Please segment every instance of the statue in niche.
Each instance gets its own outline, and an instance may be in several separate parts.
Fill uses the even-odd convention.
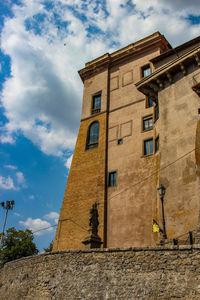
[[[98,248],[100,248],[102,243],[101,240],[101,239],[98,235],[98,227],[99,223],[98,219],[99,215],[98,212],[98,208],[97,203],[95,203],[92,206],[91,210],[90,208],[89,228],[89,231],[88,229],[89,234],[82,243],[84,244],[87,249]]]
[[[98,234],[98,227],[99,223],[98,219],[99,215],[98,214],[97,203],[96,203],[94,204],[93,205],[91,210],[90,208],[90,217],[89,222],[90,230],[89,230],[93,235],[97,236]]]

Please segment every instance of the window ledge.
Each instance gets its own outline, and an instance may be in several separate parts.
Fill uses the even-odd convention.
[[[154,154],[153,152],[152,154],[142,155],[141,158],[143,158],[151,156],[155,155]]]
[[[159,118],[155,120],[154,121],[154,125],[159,119]]]
[[[153,127],[145,130],[142,130],[141,133],[147,132],[153,130]]]
[[[92,109],[91,113],[92,115],[97,114],[101,112],[101,108],[96,108],[98,109]]]
[[[92,144],[88,144],[86,148],[86,151],[92,149],[97,148],[98,147],[98,143],[94,143]]]

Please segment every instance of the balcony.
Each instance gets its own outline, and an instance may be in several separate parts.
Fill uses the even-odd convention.
[[[92,108],[91,114],[96,114],[100,112],[101,110],[101,108],[94,108],[93,110]]]

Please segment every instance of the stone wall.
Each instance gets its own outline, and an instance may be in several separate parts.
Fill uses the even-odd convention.
[[[200,245],[193,245],[193,247],[189,246],[174,246],[150,248],[116,249],[111,250],[105,249],[77,251],[71,251],[55,252],[22,259],[6,264],[0,271],[0,299],[6,300],[25,299],[43,300],[50,299],[84,300],[85,299],[92,300],[96,299],[101,300],[107,299],[111,300],[156,299],[200,299]]]

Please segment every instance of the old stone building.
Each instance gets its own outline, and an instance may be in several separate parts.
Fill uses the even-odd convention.
[[[164,240],[180,239],[188,236],[188,232],[198,230],[199,219],[200,167],[200,68],[200,37],[194,39],[173,49],[164,36],[157,32],[111,54],[107,53],[92,61],[86,63],[85,68],[78,72],[84,84],[82,111],[80,127],[68,180],[56,233],[53,250],[80,249],[87,247],[98,246],[111,248],[116,247],[153,246]],[[166,188],[164,198],[160,197],[157,189],[161,185]],[[89,223],[91,229],[88,233]]]

